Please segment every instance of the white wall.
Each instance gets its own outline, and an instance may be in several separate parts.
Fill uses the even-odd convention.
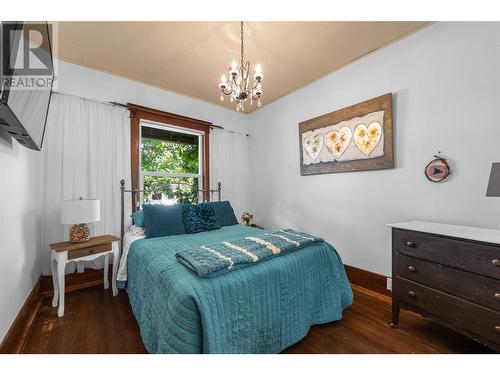
[[[38,172],[38,163],[39,153],[23,147],[15,140],[8,136],[1,129],[0,134],[0,191],[1,203],[0,216],[0,342],[2,341],[21,307],[41,274],[41,252],[37,250],[40,233],[39,228],[39,207],[36,199],[39,179]]]
[[[500,159],[500,23],[438,23],[348,66],[264,107],[250,116],[250,154],[251,204],[257,222],[269,227],[291,227],[322,236],[335,246],[347,264],[382,274],[390,275],[390,232],[387,223],[416,219],[497,228],[500,221],[500,199],[486,198],[485,193],[491,163]],[[297,123],[389,92],[393,93],[395,169],[307,176],[299,176],[299,157],[298,124]],[[427,181],[423,173],[424,167],[438,150],[451,161],[452,175],[448,182],[436,184]]]
[[[229,109],[184,96],[120,77],[64,61],[59,61],[58,86],[57,90],[85,98],[123,103],[133,103],[177,114],[211,122],[216,125],[222,126],[230,130],[244,133],[248,133],[248,117]],[[217,86],[217,79],[213,84]]]

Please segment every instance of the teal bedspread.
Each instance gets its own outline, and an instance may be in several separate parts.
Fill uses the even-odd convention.
[[[224,227],[215,231],[138,240],[131,245],[128,257],[128,280],[126,288],[134,314],[139,324],[142,338],[147,350],[151,353],[277,353],[300,340],[306,335],[311,325],[329,322],[341,319],[343,309],[352,304],[352,293],[340,258],[332,246],[324,242],[313,243],[309,247],[273,258],[264,262],[223,274],[213,278],[202,278],[189,270],[177,261],[175,255],[178,251],[209,243],[236,240],[244,236],[263,234],[261,229],[238,225]]]

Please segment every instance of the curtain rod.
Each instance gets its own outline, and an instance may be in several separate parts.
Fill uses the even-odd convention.
[[[67,93],[62,91],[54,91],[51,93],[55,94],[72,97],[92,102],[100,104],[101,104],[124,107],[124,108],[128,108],[127,105],[121,103],[115,102],[111,102],[98,100],[96,99],[84,97],[72,94]]]
[[[84,97],[59,91],[53,91],[54,94],[62,95],[67,96],[73,97],[96,103],[107,105],[116,106],[124,108],[128,110],[128,106],[125,104],[117,102],[105,101],[89,98]],[[248,137],[250,135],[245,133],[241,133],[234,131],[226,129],[222,126],[214,124],[209,125],[211,128],[220,130],[225,131],[230,133],[244,135]]]
[[[245,133],[242,133],[226,129],[224,127],[215,125],[212,125],[211,128],[214,128],[218,130],[224,131],[235,134],[243,135],[247,137],[249,137],[249,134]]]
[[[117,106],[123,107],[128,109],[128,106],[125,104],[120,103],[116,102],[107,102],[110,104]]]

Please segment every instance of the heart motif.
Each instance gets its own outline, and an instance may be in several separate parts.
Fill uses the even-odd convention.
[[[336,159],[340,158],[347,148],[351,141],[352,137],[352,133],[349,127],[343,127],[338,131],[334,130],[327,133],[325,139],[325,144],[327,149]]]
[[[382,128],[379,122],[373,122],[367,127],[363,124],[359,124],[354,131],[354,140],[357,147],[368,157],[378,144],[380,140],[382,133]]]
[[[309,135],[304,137],[303,140],[303,147],[307,154],[314,160],[316,160],[322,149],[324,144],[324,139],[322,134],[318,134],[314,135]]]

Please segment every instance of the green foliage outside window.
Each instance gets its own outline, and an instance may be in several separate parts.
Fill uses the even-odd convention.
[[[198,144],[190,144],[173,142],[155,139],[143,138],[141,146],[142,147],[141,164],[143,172],[161,172],[198,174],[199,164]],[[162,194],[169,199],[177,199],[179,203],[198,203],[198,178],[178,177],[152,176],[144,176],[144,199],[147,203],[149,201],[162,200]]]

